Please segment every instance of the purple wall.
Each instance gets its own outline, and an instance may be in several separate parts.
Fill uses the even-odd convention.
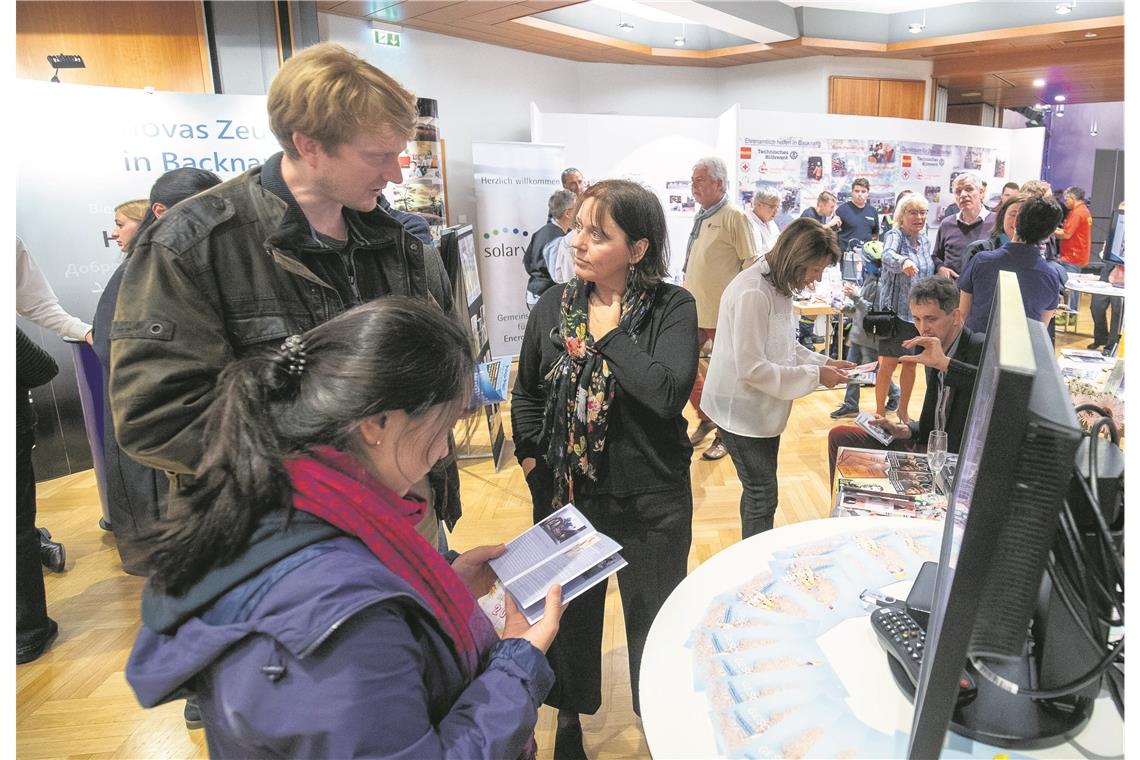
[[[1124,105],[1121,101],[1108,103],[1076,104],[1066,106],[1064,115],[1059,117],[1054,112],[1047,117],[1046,156],[1047,163],[1043,167],[1043,177],[1057,191],[1069,186],[1075,185],[1089,191],[1092,185],[1095,151],[1099,149],[1124,150]],[[1091,123],[1096,120],[1099,132],[1094,138],[1089,134]]]

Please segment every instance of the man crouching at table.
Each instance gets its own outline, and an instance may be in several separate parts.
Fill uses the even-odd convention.
[[[921,451],[932,429],[947,432],[947,451],[958,454],[969,407],[978,366],[981,359],[985,335],[964,328],[964,318],[959,308],[959,292],[953,280],[933,275],[916,282],[909,293],[910,307],[919,336],[903,342],[904,348],[917,348],[920,353],[901,357],[900,362],[926,365],[926,392],[919,421],[902,424],[877,416],[871,421],[895,437],[886,448],[867,432],[854,425],[835,426],[828,434],[829,482],[834,483],[837,451],[841,447]]]

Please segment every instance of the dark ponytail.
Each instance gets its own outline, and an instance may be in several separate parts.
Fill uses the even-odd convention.
[[[213,172],[195,167],[181,167],[167,172],[160,176],[152,186],[147,202],[145,213],[126,252],[127,257],[133,252],[135,242],[139,240],[142,233],[158,220],[153,208],[156,203],[160,203],[168,209],[181,201],[220,184],[222,180]]]
[[[468,337],[460,326],[432,304],[401,297],[385,297],[351,310],[303,334],[303,352],[262,351],[231,363],[220,376],[218,394],[208,413],[204,437],[206,448],[193,482],[171,506],[173,516],[139,539],[156,587],[179,595],[211,569],[228,563],[242,553],[261,518],[269,512],[290,509],[292,491],[284,460],[319,444],[351,451],[353,431],[362,420],[386,411],[403,411],[415,417],[440,404],[454,404],[457,410],[470,399],[473,369]],[[292,374],[289,367],[303,354],[304,367]]]

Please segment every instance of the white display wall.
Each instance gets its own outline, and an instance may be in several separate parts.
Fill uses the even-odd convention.
[[[889,207],[899,191],[906,189],[925,195],[931,202],[930,224],[935,224],[941,210],[954,201],[948,184],[958,172],[972,170],[988,182],[987,196],[998,195],[1004,182],[1039,178],[1044,130],[1009,130],[905,119],[751,110],[735,106],[714,118],[547,113],[532,105],[532,140],[566,145],[566,162],[582,169],[589,181],[627,177],[655,189],[666,211],[671,251],[670,270],[678,280],[695,209],[688,187],[692,164],[703,155],[718,155],[729,165],[729,195],[737,204],[746,204],[759,186],[775,188],[785,200],[777,220],[783,227],[826,189],[848,198],[852,180],[859,175],[870,178],[872,201]]]
[[[723,118],[695,118],[545,113],[532,105],[532,141],[563,144],[566,164],[581,169],[588,181],[593,182],[608,178],[631,179],[655,189],[664,207],[669,235],[670,271],[678,283],[695,210],[689,188],[692,165],[700,157],[712,155],[724,156],[731,150],[733,129],[723,127]]]

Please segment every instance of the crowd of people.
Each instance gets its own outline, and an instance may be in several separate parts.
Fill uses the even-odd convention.
[[[603,584],[563,605],[558,585],[550,589],[541,621],[531,625],[507,595],[506,628],[499,634],[475,602],[495,581],[488,562],[506,550],[501,544],[454,552],[445,537],[461,515],[452,428],[471,402],[473,362],[442,263],[417,221],[387,212],[378,198],[387,183],[402,181],[398,157],[414,130],[415,98],[400,84],[342,47],[321,43],[287,60],[270,86],[267,110],[282,152],[227,183],[200,169],[178,169],[159,177],[146,198],[116,207],[114,235],[125,255],[95,310],[94,326],[56,321],[57,329],[92,343],[104,368],[111,522],[125,571],[149,576],[142,599],[142,626],[125,672],[144,707],[185,698],[187,724],[205,724],[212,757],[256,755],[534,757],[533,731],[542,702],[558,709],[555,758],[585,758],[580,715],[600,709]],[[875,419],[904,450],[943,430],[955,451],[960,441],[997,271],[1018,271],[1030,316],[1049,322],[1057,308],[1064,273],[1042,255],[1049,237],[1061,238],[1061,265],[1081,267],[1088,259],[1083,191],[1066,189],[1067,219],[1049,194],[1024,185],[1004,198],[995,216],[981,203],[986,183],[969,172],[955,178],[958,212],[943,219],[931,244],[925,197],[905,193],[885,220],[868,203],[870,182],[856,178],[849,202],[828,193],[782,230],[774,222],[781,198],[759,189],[746,210],[730,202],[726,164],[710,156],[694,161],[690,186],[698,208],[685,249],[682,286],[671,283],[665,213],[654,192],[626,179],[587,183],[581,170],[567,169],[524,256],[529,314],[511,401],[512,434],[537,523],[570,501],[602,532],[620,542],[627,565],[618,571],[635,713],[642,654],[653,618],[686,574],[694,518],[690,458],[710,435],[704,459],[730,458],[740,478],[742,538],[771,529],[778,506],[778,452],[793,402],[820,387],[848,386],[837,419],[859,411],[859,389],[848,370],[876,358]],[[36,658],[56,630],[24,567],[38,557],[27,389],[48,381],[56,369],[50,358],[18,332],[18,662]],[[830,357],[797,342],[794,299],[825,279],[847,250],[859,250],[862,275],[843,289],[852,306],[852,340],[847,357]],[[872,446],[867,433],[841,424],[827,437],[832,469],[838,445]],[[926,368],[926,393],[917,422],[910,420],[910,397],[918,364]],[[687,405],[698,423],[689,435]]]

